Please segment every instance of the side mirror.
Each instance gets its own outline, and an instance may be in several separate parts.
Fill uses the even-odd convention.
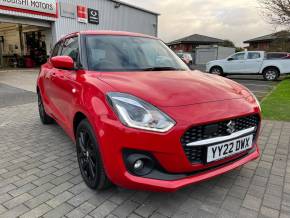
[[[51,58],[51,62],[53,66],[53,67],[61,69],[69,70],[73,70],[75,66],[74,62],[72,58],[68,56],[56,56]]]
[[[233,61],[235,59],[231,58],[226,59],[229,61]]]

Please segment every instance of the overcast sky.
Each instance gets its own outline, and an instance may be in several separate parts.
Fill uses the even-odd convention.
[[[275,31],[274,27],[268,24],[262,17],[256,0],[123,0],[123,1],[152,10],[161,14],[159,21],[159,37],[168,42],[192,34],[199,34],[206,35],[223,39],[231,39],[236,45],[241,46],[243,41],[270,33]]]

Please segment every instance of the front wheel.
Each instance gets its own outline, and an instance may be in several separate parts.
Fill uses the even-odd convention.
[[[96,190],[100,190],[110,187],[111,183],[106,174],[105,171],[99,150],[99,146],[95,137],[94,132],[88,120],[84,119],[79,125],[77,129],[76,136],[76,143],[77,157],[82,177],[85,182],[89,188]]]
[[[270,81],[274,81],[278,79],[279,77],[279,71],[275,68],[270,68],[266,69],[263,73],[263,76],[265,80]]]
[[[223,69],[220,67],[213,67],[210,69],[210,73],[213,74],[221,76],[224,76]]]

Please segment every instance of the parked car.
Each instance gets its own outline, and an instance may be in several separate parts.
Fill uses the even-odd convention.
[[[76,144],[76,151],[81,174],[86,184],[93,189],[104,189],[112,183],[126,188],[159,191],[174,191],[187,185],[209,179],[234,169],[259,157],[257,142],[261,121],[259,104],[254,95],[245,87],[225,78],[191,71],[160,39],[135,33],[103,31],[86,31],[66,36],[57,43],[48,62],[41,67],[37,83],[38,104],[40,118],[43,124],[49,124],[55,121],[59,124]]]
[[[191,54],[189,53],[177,53],[177,56],[180,57],[183,62],[189,66],[193,64],[193,59]]]
[[[286,52],[269,52],[267,53],[266,54],[266,59],[285,59],[290,58],[290,54]]]
[[[289,53],[284,57],[281,58],[283,59],[290,59],[290,53]]]
[[[227,58],[222,60],[218,60],[207,63],[206,67],[206,71],[213,74],[223,75],[232,74],[262,74],[265,80],[272,81],[277,80],[281,74],[290,74],[290,60],[286,58],[284,59],[267,59],[267,53],[260,51],[248,51],[250,52],[244,51],[246,52],[241,52],[234,54]]]

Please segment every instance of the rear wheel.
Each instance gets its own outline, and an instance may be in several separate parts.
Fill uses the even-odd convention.
[[[38,106],[40,119],[42,123],[46,125],[48,124],[52,124],[54,121],[45,111],[45,110],[41,96],[41,95],[38,91],[37,95],[38,93]]]
[[[221,67],[215,66],[216,67],[213,67],[210,69],[210,73],[213,74],[221,76],[224,76],[223,69]]]
[[[83,119],[80,123],[77,129],[76,136],[76,142],[77,156],[80,170],[83,178],[88,187],[99,190],[105,189],[111,186],[111,183],[106,174],[105,171],[99,150],[99,146],[96,139],[92,128],[87,119]]]
[[[279,70],[275,68],[271,67],[273,68],[266,68],[268,69],[264,70],[263,75],[264,79],[268,81],[274,81],[278,79],[280,74],[279,75]]]

